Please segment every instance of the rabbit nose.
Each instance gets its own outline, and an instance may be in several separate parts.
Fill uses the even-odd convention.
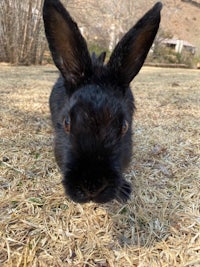
[[[87,189],[89,188],[85,189],[84,190],[88,198],[92,199],[96,197],[101,193],[104,191],[107,186],[106,185],[102,185],[100,188],[96,189],[97,188],[93,189],[95,188]]]

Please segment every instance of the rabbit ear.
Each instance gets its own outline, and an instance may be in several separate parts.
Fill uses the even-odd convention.
[[[94,64],[103,65],[106,57],[106,52],[104,52],[106,51],[102,52],[98,57],[94,51],[91,56],[93,64],[96,65]]]
[[[128,86],[132,80],[137,74],[141,68],[145,60],[149,50],[151,47],[154,39],[158,30],[160,21],[160,12],[162,8],[162,5],[159,1],[154,7],[145,14],[136,24],[136,25],[129,30],[117,45],[113,52],[107,65],[108,69],[114,77],[118,84]]]
[[[104,62],[106,57],[106,52],[105,51],[101,53],[98,57],[98,61],[103,65]]]
[[[48,41],[50,50],[52,54],[53,59],[57,67],[61,72],[63,76],[68,83],[68,85],[73,87],[78,85],[84,78],[90,74],[92,66],[91,60],[85,40],[81,34],[76,23],[75,23],[59,0],[45,0],[43,8],[43,16],[46,36]]]

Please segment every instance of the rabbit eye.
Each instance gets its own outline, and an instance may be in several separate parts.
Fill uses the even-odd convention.
[[[70,131],[70,119],[65,117],[63,121],[63,125],[65,133],[67,133],[67,135]]]
[[[123,122],[122,129],[122,136],[126,133],[129,127],[129,125],[127,121],[128,120],[124,120]]]

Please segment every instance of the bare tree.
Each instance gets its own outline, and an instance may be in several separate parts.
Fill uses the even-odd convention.
[[[43,0],[0,0],[0,62],[2,60],[16,64],[37,64],[42,62],[44,51],[47,50],[47,43],[44,34],[42,18],[42,12]],[[94,44],[104,49],[113,50],[114,47],[123,34],[131,27],[142,14],[141,5],[150,6],[153,0],[144,0],[140,1],[126,0],[109,0],[111,1],[104,0],[100,1],[92,0],[61,0],[74,18],[78,23],[82,33],[90,43],[88,44]]]
[[[96,43],[105,48],[109,48],[111,51],[116,44],[123,33],[126,32],[135,21],[136,20],[135,16],[137,5],[136,1],[128,0],[122,1],[124,0],[109,0],[111,1],[104,0],[100,1],[88,0],[69,0],[63,2],[67,8],[78,23],[84,34],[91,43]]]
[[[0,5],[0,60],[4,60],[16,64],[30,64],[41,63],[42,57],[45,49],[46,43],[43,33],[42,18],[41,14],[43,1],[41,0],[1,0]]]

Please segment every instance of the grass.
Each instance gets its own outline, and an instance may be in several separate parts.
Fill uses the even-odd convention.
[[[6,65],[0,65],[0,203],[0,265],[4,267],[43,267],[47,266],[58,267],[159,267],[195,267],[200,266],[200,127],[199,119],[200,115],[200,76],[199,70],[143,68],[133,84],[133,88],[137,107],[134,126],[134,151],[132,163],[126,175],[133,185],[132,199],[125,205],[114,202],[103,205],[99,205],[92,203],[81,205],[71,202],[64,194],[61,182],[61,176],[55,163],[52,151],[53,135],[49,116],[48,99],[51,88],[58,74],[53,67],[13,67]]]

